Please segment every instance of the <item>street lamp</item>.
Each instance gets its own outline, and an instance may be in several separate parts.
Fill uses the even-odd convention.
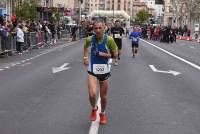
[[[114,0],[112,2],[113,14],[113,22],[114,20]]]
[[[81,11],[83,0],[78,0],[79,4],[79,25],[81,25],[82,15],[81,17],[82,13],[82,9]]]

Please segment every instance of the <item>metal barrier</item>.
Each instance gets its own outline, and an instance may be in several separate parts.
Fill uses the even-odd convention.
[[[12,34],[7,37],[3,37],[5,38],[0,37],[1,38],[0,41],[1,39],[0,43],[1,47],[0,46],[0,51],[1,55],[12,55],[12,52],[15,51],[16,47],[16,36],[13,36]]]
[[[69,30],[61,30],[60,33],[61,34],[60,37],[63,38],[69,38],[70,33]],[[58,33],[57,32],[57,34],[58,34]]]
[[[52,35],[51,33],[39,32],[31,32],[29,33],[24,33],[24,42],[22,46],[22,50],[32,49],[35,48],[39,48],[47,46],[49,46],[53,43],[55,43],[55,40],[52,40]],[[16,35],[14,34],[10,34],[8,37],[4,38],[3,39],[0,35],[0,54],[7,55],[11,55],[11,54],[16,52]],[[71,34],[70,34],[69,30],[61,30],[58,34],[56,31],[55,38],[56,39],[65,38],[69,39]]]
[[[0,53],[2,53],[2,51],[1,47],[3,46],[1,44],[2,40],[0,35]]]

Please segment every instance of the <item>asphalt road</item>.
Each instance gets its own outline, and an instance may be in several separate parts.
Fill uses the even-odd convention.
[[[108,122],[106,126],[101,126],[93,133],[104,134],[200,134],[200,71],[198,68],[200,64],[200,45],[195,43],[180,41],[173,44],[169,44],[150,41],[150,44],[141,40],[139,54],[134,58],[131,57],[131,51],[130,42],[124,38],[120,66],[112,66],[112,76],[110,80],[109,99],[106,112],[108,117]],[[89,121],[90,107],[88,99],[87,87],[86,82],[87,74],[81,60],[84,40],[74,42],[45,49],[35,50],[21,55],[0,59],[0,134],[88,134],[91,128],[91,122]],[[55,73],[52,72],[52,68],[64,66],[66,62],[66,70]],[[169,73],[169,69],[181,73],[175,76]],[[177,56],[177,58],[155,47],[156,46]],[[153,71],[150,65],[157,69]],[[187,61],[193,64],[189,64],[184,61]],[[194,63],[197,67],[193,66]]]

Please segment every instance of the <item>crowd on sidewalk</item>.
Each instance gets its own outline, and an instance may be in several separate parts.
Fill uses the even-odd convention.
[[[146,39],[155,40],[160,40],[160,42],[168,42],[166,43],[172,42],[170,43],[176,42],[176,39],[177,35],[180,36],[185,36],[190,37],[191,35],[191,30],[186,26],[188,25],[186,25],[182,27],[180,26],[179,28],[177,27],[172,28],[169,24],[169,26],[160,26],[146,25],[141,28],[142,37]]]
[[[1,18],[0,21],[0,52],[1,54],[5,54],[6,52],[15,50],[18,54],[22,54],[25,51],[29,51],[27,50],[31,49],[31,45],[36,45],[30,43],[36,43],[41,42],[46,45],[55,44],[57,39],[61,39],[61,31],[64,30],[68,31],[68,33],[72,32],[74,33],[77,31],[72,29],[74,28],[70,28],[63,24],[57,24],[52,21],[36,21],[32,20],[28,21],[17,20],[16,18],[12,18],[11,20],[6,20]]]

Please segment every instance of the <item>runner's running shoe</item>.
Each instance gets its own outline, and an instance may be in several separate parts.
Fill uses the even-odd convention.
[[[101,113],[99,114],[100,116],[100,123],[101,125],[105,125],[107,122],[107,118],[105,113]]]
[[[95,121],[97,117],[96,113],[97,114],[98,107],[94,108],[96,109],[92,109],[91,113],[90,118],[91,121]]]

